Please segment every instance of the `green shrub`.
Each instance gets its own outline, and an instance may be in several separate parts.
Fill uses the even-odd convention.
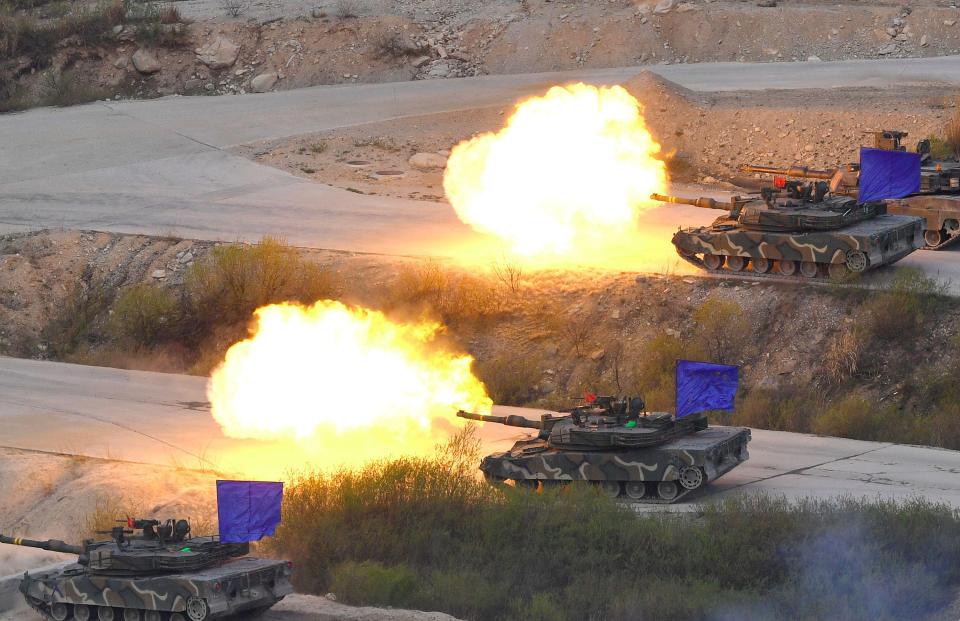
[[[765,429],[804,432],[810,431],[811,418],[824,407],[822,399],[813,389],[801,387],[790,386],[778,388],[753,388],[738,398],[736,409],[731,418],[732,424]]]
[[[937,160],[947,160],[956,156],[953,150],[946,142],[943,138],[935,135],[930,135],[928,138],[930,142],[930,154],[932,159]]]
[[[63,107],[85,103],[102,99],[108,96],[107,91],[81,81],[77,79],[71,70],[58,71],[50,68],[41,75],[39,97],[37,103],[43,105]]]
[[[336,280],[326,268],[301,258],[296,249],[279,239],[264,236],[260,243],[252,245],[224,245],[215,247],[208,256],[194,264],[186,274],[187,308],[185,313],[192,325],[191,332],[209,335],[216,325],[246,325],[255,309],[268,304],[289,301],[307,304],[334,296],[337,290]]]
[[[111,326],[114,333],[121,338],[126,338],[140,345],[151,346],[170,334],[172,325],[176,319],[179,307],[177,298],[167,288],[147,283],[141,283],[125,288],[113,304],[113,312]]]
[[[534,388],[541,378],[542,374],[542,363],[541,359],[520,354],[512,354],[476,363],[475,372],[487,388],[488,392],[495,403],[505,405],[524,405],[530,402],[536,396]]]
[[[419,307],[430,311],[448,323],[476,320],[491,317],[501,312],[503,308],[502,294],[491,280],[464,273],[445,270],[435,261],[425,261],[417,264],[402,266],[385,303],[388,308],[407,306]]]
[[[928,277],[918,268],[899,268],[892,280],[882,291],[870,294],[865,305],[869,321],[868,326],[869,334],[883,340],[907,343],[917,338],[926,318],[941,304],[944,293],[944,285]]]
[[[362,562],[347,561],[332,568],[330,588],[340,600],[353,605],[379,605],[406,606],[411,603],[417,584],[417,576],[412,570],[402,565],[387,567],[380,563],[368,561]]]
[[[80,345],[90,342],[93,338],[93,327],[98,318],[104,314],[112,303],[116,292],[95,275],[93,269],[88,267],[60,309],[42,329],[41,338],[46,344],[49,355],[54,358],[63,358],[74,352]]]
[[[713,299],[709,299],[702,303],[693,313],[693,318],[697,326],[698,341],[702,342],[709,361],[724,364],[735,363],[744,356],[744,348],[750,336],[748,323],[743,320],[744,310],[735,302]]]

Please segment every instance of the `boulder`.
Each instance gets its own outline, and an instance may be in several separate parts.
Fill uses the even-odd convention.
[[[137,71],[143,74],[151,74],[159,72],[161,67],[156,57],[150,50],[140,48],[132,56],[132,62]]]
[[[199,61],[211,69],[221,69],[230,67],[235,63],[239,54],[240,47],[225,37],[218,36],[201,48],[197,49],[196,53]]]
[[[447,161],[445,157],[436,153],[419,152],[412,156],[408,161],[409,165],[414,168],[419,170],[426,171],[445,168]]]
[[[265,72],[254,77],[251,81],[250,86],[250,90],[255,93],[263,93],[272,89],[280,78],[276,72]]]
[[[669,13],[674,7],[676,3],[676,0],[663,0],[657,4],[653,10],[653,13],[658,15],[663,14]]]

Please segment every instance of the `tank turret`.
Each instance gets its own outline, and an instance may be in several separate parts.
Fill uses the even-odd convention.
[[[78,546],[55,540],[42,541],[0,535],[0,543],[24,546],[77,555],[76,563],[60,568],[25,574],[19,588],[28,604],[49,619],[56,621],[82,621],[124,619],[183,621],[223,618],[244,611],[265,610],[291,592],[290,567],[286,562],[248,557],[249,543],[223,543],[215,536],[191,536],[190,524],[185,520],[160,520],[126,519],[108,532],[110,539],[99,541],[89,540]]]
[[[921,158],[920,187],[917,193],[903,198],[886,200],[886,210],[891,214],[913,216],[923,218],[925,247],[929,249],[939,249],[960,238],[960,162],[952,160],[936,160],[932,157],[930,140],[924,139],[918,142],[915,151]],[[858,163],[838,167],[834,172],[813,170],[795,166],[780,168],[765,166],[745,166],[740,169],[745,172],[800,178],[830,178],[830,191],[835,194],[844,194],[854,197],[858,195],[860,169]],[[865,131],[870,138],[871,146],[877,149],[899,151],[908,151],[902,142],[909,134],[896,130]]]
[[[639,502],[673,502],[729,471],[748,457],[746,446],[750,438],[749,429],[727,427],[710,427],[705,415],[693,415],[678,419],[665,412],[645,412],[643,399],[600,396],[567,412],[542,414],[539,421],[515,415],[497,416],[458,412],[458,417],[485,422],[538,430],[536,437],[516,442],[510,451],[484,457],[480,468],[489,482],[498,483],[509,479],[522,486],[551,485],[574,481],[590,482],[611,497],[625,496]]]

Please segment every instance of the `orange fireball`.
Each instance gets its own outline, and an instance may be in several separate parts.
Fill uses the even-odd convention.
[[[443,326],[433,322],[404,323],[391,321],[383,313],[325,300],[308,307],[290,303],[267,306],[256,310],[256,324],[249,338],[230,347],[222,364],[212,373],[207,390],[214,418],[229,438],[294,439],[310,448],[311,465],[321,467],[354,466],[373,459],[429,453],[461,422],[454,416],[458,408],[489,412],[492,403],[482,383],[471,373],[472,357],[451,351],[436,341]]]
[[[513,252],[526,257],[562,256],[582,258],[615,244],[628,245],[637,232],[637,220],[639,213],[656,205],[648,199],[653,192],[665,193],[667,186],[666,166],[659,156],[661,148],[647,129],[639,102],[623,87],[600,88],[582,84],[551,88],[545,95],[522,101],[503,129],[495,133],[484,133],[457,145],[452,151],[444,176],[444,190],[460,219],[482,233],[492,234],[508,243]]]

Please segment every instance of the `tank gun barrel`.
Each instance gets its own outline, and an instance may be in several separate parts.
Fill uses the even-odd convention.
[[[499,416],[491,415],[485,415],[468,412],[462,410],[457,412],[457,416],[463,418],[478,421],[496,423],[510,426],[537,429],[541,429],[543,424],[539,421],[533,421],[518,415]]]
[[[0,543],[37,548],[57,552],[80,555],[84,552],[81,547],[68,544],[60,540],[53,539],[42,541],[11,537],[0,535]]]
[[[806,167],[794,166],[786,168],[752,165],[746,165],[741,167],[741,172],[766,174],[775,175],[780,175],[788,177],[826,180],[830,180],[835,176],[835,171],[827,171],[812,169]]]
[[[651,195],[651,199],[665,203],[682,204],[686,204],[706,209],[729,210],[731,205],[709,198],[702,197],[698,198],[682,197],[664,195],[655,193]]]

